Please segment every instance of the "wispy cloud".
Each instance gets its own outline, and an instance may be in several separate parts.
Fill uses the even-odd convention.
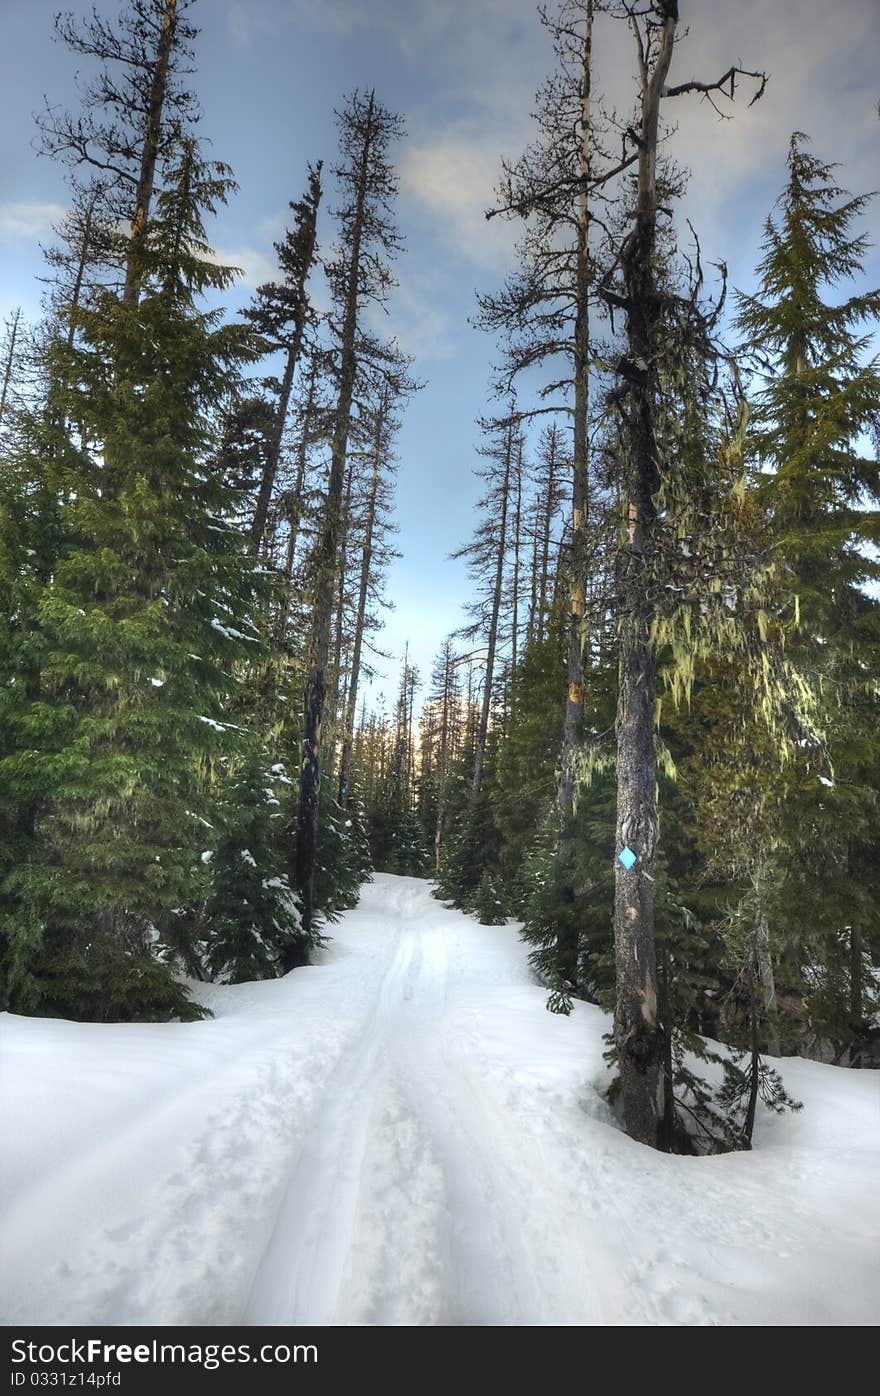
[[[216,265],[223,267],[232,267],[237,269],[236,284],[252,289],[277,277],[278,271],[277,261],[273,254],[256,247],[246,245],[235,247],[215,247],[207,260]]]
[[[51,202],[19,202],[1,201],[0,206],[0,237],[5,239],[24,240],[35,242],[50,235],[55,225],[64,217],[66,210],[63,205]]]
[[[485,214],[491,200],[493,183],[498,171],[500,151],[497,137],[476,135],[465,128],[449,129],[432,140],[407,144],[401,163],[401,185],[403,194],[431,219],[431,231],[454,252],[481,266],[502,267],[510,262],[513,246],[513,234],[510,226],[499,220],[487,221]]]

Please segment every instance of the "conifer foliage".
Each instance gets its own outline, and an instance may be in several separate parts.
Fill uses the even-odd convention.
[[[768,79],[735,65],[717,79],[675,81],[679,0],[567,0],[540,14],[554,69],[535,99],[535,140],[503,166],[489,214],[517,227],[516,267],[478,297],[475,326],[496,338],[489,393],[475,432],[472,536],[453,540],[469,591],[424,681],[407,644],[387,698],[370,686],[391,657],[381,648],[405,407],[419,385],[397,339],[377,332],[378,312],[394,314],[399,149],[406,127],[369,86],[350,93],[336,111],[337,157],[307,164],[269,274],[237,320],[219,305],[236,277],[212,249],[213,219],[237,190],[230,168],[208,157],[191,82],[198,49],[193,0],[122,0],[119,20],[58,18],[56,34],[86,68],[76,111],[47,106],[39,121],[43,152],[66,168],[71,199],[47,255],[45,318],[33,326],[14,310],[0,337],[0,869],[0,1007],[97,1021],[199,1018],[198,982],[276,977],[308,964],[373,871],[432,879],[436,895],[524,942],[551,1011],[571,1019],[583,999],[612,1011],[610,1098],[634,1140],[669,1151],[750,1148],[760,1109],[797,1109],[778,1059],[791,1052],[866,1067],[880,1009],[880,464],[880,362],[875,354],[880,292],[865,287],[863,217],[870,205],[795,131],[751,286],[729,303],[725,268],[710,286],[696,230],[682,231],[672,103],[691,96],[713,107],[762,96]],[[599,91],[615,25],[632,47],[633,111],[617,116]]]
[[[322,163],[316,161],[277,252],[279,277],[260,286],[242,325],[212,307],[235,276],[212,252],[207,222],[236,189],[228,167],[206,159],[197,134],[198,108],[189,86],[198,35],[182,0],[125,0],[119,21],[58,19],[58,36],[89,65],[80,110],[67,115],[49,105],[40,121],[44,149],[75,172],[73,205],[50,255],[51,289],[27,384],[19,362],[27,337],[17,315],[6,337],[3,369],[0,594],[10,625],[2,643],[0,770],[0,923],[3,1004],[19,1011],[109,1019],[200,1015],[179,975],[233,981],[283,973],[323,940],[320,924],[354,903],[371,863],[356,789],[341,802],[300,789],[298,696],[317,652],[324,669],[335,650],[331,701],[323,706],[331,768],[353,719],[345,717],[343,674],[355,644],[355,669],[381,593],[397,401],[411,388],[400,351],[369,334],[360,319],[370,299],[383,303],[393,283],[377,252],[396,250],[396,233],[385,212],[395,179],[385,151],[400,125],[373,97],[352,97],[341,119],[339,242],[325,265],[338,314],[322,321],[309,302],[309,278],[317,256]],[[352,640],[344,539],[351,532],[342,502],[360,499],[355,452],[369,432],[374,445],[356,639]],[[330,446],[329,488],[313,456]],[[267,357],[279,373],[253,377]]]

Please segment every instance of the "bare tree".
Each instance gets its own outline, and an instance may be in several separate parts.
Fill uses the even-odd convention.
[[[656,496],[661,483],[660,460],[666,457],[657,432],[663,393],[661,363],[670,355],[676,328],[673,303],[659,283],[657,261],[658,178],[657,173],[661,99],[691,92],[733,94],[738,67],[714,83],[691,81],[672,88],[668,83],[679,16],[678,0],[651,0],[645,5],[623,5],[635,42],[639,77],[638,117],[630,134],[637,174],[632,226],[618,252],[620,293],[605,288],[609,303],[624,310],[626,319],[626,351],[617,364],[618,385],[613,394],[621,409],[621,473],[625,500],[624,537],[618,556],[617,600],[619,643],[617,735],[617,801],[614,922],[616,969],[615,1032],[625,1124],[631,1136],[656,1147],[664,1142],[666,1101],[662,1072],[663,1042],[658,1006],[654,912],[655,862],[657,843],[655,713],[657,694],[657,660],[653,626],[658,613],[654,569],[660,546]],[[766,79],[755,74],[759,97]]]
[[[282,353],[284,366],[281,381],[269,380],[277,400],[268,440],[250,532],[252,552],[258,552],[265,531],[279,463],[295,375],[302,351],[305,332],[310,313],[307,283],[315,259],[317,217],[321,196],[321,162],[309,167],[309,186],[302,199],[289,205],[294,214],[294,226],[274,245],[282,275],[282,280],[264,283],[257,290],[254,304],[243,312],[269,351]]]
[[[339,318],[330,322],[337,348],[337,398],[331,448],[331,465],[315,557],[315,593],[310,636],[293,881],[303,908],[303,934],[288,954],[287,969],[308,961],[314,914],[314,878],[326,681],[332,625],[335,571],[339,548],[349,438],[357,377],[373,370],[380,376],[389,363],[399,368],[400,355],[365,331],[363,310],[370,301],[383,306],[394,283],[389,263],[401,244],[390,210],[397,188],[397,177],[388,157],[389,146],[404,132],[400,119],[377,101],[374,93],[354,93],[339,116],[342,163],[333,171],[344,192],[338,215],[341,232],[340,246],[325,267]]]

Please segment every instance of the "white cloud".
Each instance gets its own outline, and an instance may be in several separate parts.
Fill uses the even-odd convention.
[[[274,255],[249,246],[230,248],[215,248],[208,260],[219,266],[230,266],[238,269],[236,283],[253,289],[264,282],[277,278],[278,266]]]
[[[19,202],[1,201],[0,206],[0,237],[20,240],[37,241],[50,235],[54,226],[64,217],[66,210],[63,205],[51,202]]]
[[[502,220],[487,221],[485,213],[491,202],[493,184],[498,174],[501,149],[498,137],[481,136],[461,128],[448,130],[433,140],[406,144],[400,167],[402,192],[422,208],[433,221],[433,231],[456,253],[478,264],[495,267],[508,265],[511,261],[514,237],[511,227]]]

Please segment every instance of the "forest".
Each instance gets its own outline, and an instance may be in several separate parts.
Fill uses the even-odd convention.
[[[720,128],[774,93],[747,28],[727,70],[691,74],[686,8],[675,0],[555,0],[531,21],[547,78],[530,94],[531,141],[485,174],[484,216],[515,236],[516,264],[477,292],[461,336],[487,336],[494,365],[472,433],[477,499],[470,532],[449,548],[469,583],[428,674],[405,652],[395,675],[383,642],[391,566],[408,541],[394,520],[402,422],[432,384],[395,333],[394,294],[408,248],[398,209],[407,122],[371,83],[334,94],[336,149],[315,152],[295,187],[275,190],[288,210],[273,265],[239,315],[226,305],[238,271],[216,251],[211,228],[238,186],[204,130],[193,78],[212,8],[201,0],[127,0],[55,19],[55,38],[79,76],[78,106],[47,102],[36,115],[36,148],[65,174],[68,201],[43,252],[41,316],[10,312],[0,345],[0,1005],[11,1015],[97,1025],[209,1022],[218,987],[309,976],[374,877],[420,879],[437,904],[525,943],[528,972],[551,1016],[574,1022],[585,1003],[604,1010],[605,1102],[637,1144],[681,1156],[752,1150],[757,1117],[803,1110],[786,1063],[806,1058],[840,1074],[880,1067],[880,291],[866,281],[873,193],[855,188],[822,130],[788,132],[747,290],[702,252],[700,228],[680,213],[690,174],[676,159],[679,113]],[[630,55],[625,104],[606,100],[606,35]]]

